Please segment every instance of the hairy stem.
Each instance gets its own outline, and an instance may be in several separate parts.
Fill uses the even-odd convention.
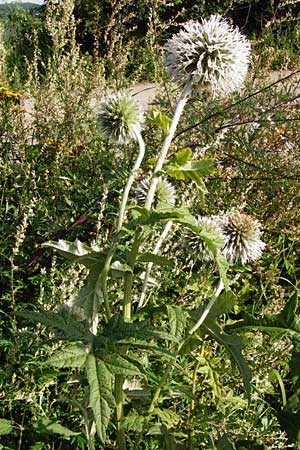
[[[128,178],[127,183],[124,189],[121,203],[119,211],[117,226],[117,231],[120,231],[124,220],[125,210],[128,199],[129,193],[132,185],[135,179],[138,169],[139,169],[145,154],[145,144],[143,139],[139,131],[136,131],[136,137],[138,141],[139,145],[139,153],[135,163]]]
[[[151,270],[152,270],[153,264],[151,261],[147,266],[143,284],[141,296],[139,301],[138,308],[139,309],[145,306],[146,302],[145,299],[148,282]],[[172,221],[168,221],[165,226],[154,248],[153,253],[155,255],[157,255],[164,240],[168,234],[173,224],[173,222]]]
[[[174,115],[170,126],[169,133],[165,139],[163,144],[155,167],[153,173],[149,190],[147,196],[145,204],[146,208],[150,209],[153,202],[158,180],[157,177],[158,172],[161,170],[171,143],[175,133],[180,117],[183,111],[185,105],[188,99],[188,97],[191,91],[192,84],[192,80],[189,80],[185,86],[177,103]]]
[[[192,334],[199,329],[200,326],[202,325],[210,311],[212,307],[224,288],[224,284],[222,279],[220,279],[217,287],[211,299],[205,308],[201,316],[197,322],[192,328],[189,332],[189,334]]]

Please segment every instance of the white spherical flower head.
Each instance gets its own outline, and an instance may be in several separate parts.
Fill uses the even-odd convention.
[[[260,256],[266,244],[260,239],[261,232],[259,222],[246,214],[238,212],[234,212],[224,215],[222,222],[222,230],[225,240],[225,245],[223,251],[223,253],[230,265],[240,261],[244,264],[248,262],[251,262]]]
[[[162,177],[158,177],[158,181],[155,193],[154,202],[154,209],[159,209],[164,206],[171,206],[175,205],[176,199],[176,192],[174,186],[168,181]],[[150,185],[150,179],[142,179],[140,183],[136,190],[135,195],[137,202],[144,206],[146,200]]]
[[[198,92],[205,91],[213,97],[225,97],[234,91],[238,90],[242,85],[245,79],[250,59],[250,45],[246,38],[236,29],[230,26],[226,21],[216,14],[207,19],[203,19],[201,23],[193,21],[186,23],[183,29],[173,36],[166,44],[166,65],[169,73],[178,84],[185,85],[191,78],[193,90]]]
[[[184,231],[185,242],[187,246],[191,251],[193,257],[202,261],[207,262],[214,261],[214,254],[208,246],[204,239],[198,234],[189,228],[185,228]],[[197,224],[202,230],[221,242],[224,241],[221,229],[219,225],[220,221],[218,216],[214,216],[210,217],[206,216],[199,216],[197,219]]]
[[[120,144],[126,143],[132,139],[136,139],[136,135],[141,132],[142,125],[144,118],[141,109],[134,99],[128,94],[120,92],[121,93],[112,94],[108,96],[101,101],[98,113],[98,120],[97,118],[98,129],[108,138]]]

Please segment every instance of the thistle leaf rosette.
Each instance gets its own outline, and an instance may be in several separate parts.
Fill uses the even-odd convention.
[[[124,144],[131,140],[131,139],[138,140],[137,136],[141,133],[144,117],[140,107],[136,101],[131,96],[124,92],[117,92],[119,93],[110,94],[101,101],[99,108],[97,120],[98,129],[99,129],[101,133],[109,139],[119,144]]]
[[[233,212],[225,215],[222,219],[221,229],[225,241],[225,245],[222,252],[230,264],[234,264],[240,260],[242,264],[252,261],[261,256],[262,252],[265,247],[265,243],[260,238],[261,233],[259,222],[246,214],[238,212]]]
[[[192,89],[199,92],[203,91],[214,97],[225,97],[234,91],[238,90],[242,85],[245,79],[250,59],[250,45],[246,38],[235,28],[229,25],[226,20],[217,15],[213,15],[208,19],[204,19],[200,22],[190,21],[185,24],[183,29],[169,39],[165,45],[166,55],[166,65],[169,75],[177,82],[181,85],[185,85],[189,80],[192,80]]]

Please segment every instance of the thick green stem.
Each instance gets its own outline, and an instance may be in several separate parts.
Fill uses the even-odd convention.
[[[169,132],[165,139],[159,155],[157,161],[156,165],[154,169],[150,186],[147,196],[145,204],[146,208],[150,209],[153,202],[158,180],[157,175],[160,170],[161,170],[169,149],[171,143],[173,138],[181,115],[183,111],[185,105],[188,99],[188,97],[191,91],[192,84],[192,80],[189,80],[185,86],[177,103],[174,115],[170,127]]]

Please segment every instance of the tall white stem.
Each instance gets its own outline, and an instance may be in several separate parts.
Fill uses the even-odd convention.
[[[146,304],[145,299],[146,292],[149,278],[150,274],[153,264],[151,261],[150,263],[148,263],[144,278],[144,280],[140,300],[138,305],[138,309],[142,308]],[[160,236],[159,240],[157,242],[153,251],[153,255],[157,255],[164,240],[168,234],[174,222],[170,221],[169,220],[166,224],[164,229]]]
[[[157,173],[161,170],[171,143],[175,133],[179,120],[189,95],[191,91],[192,84],[192,80],[189,80],[185,86],[177,103],[175,111],[170,128],[168,136],[165,139],[163,144],[153,173],[149,190],[147,196],[145,204],[145,208],[151,209],[158,181],[157,177]]]
[[[120,231],[124,220],[125,210],[130,190],[133,183],[135,179],[137,171],[139,169],[145,154],[145,144],[143,139],[139,131],[136,131],[136,136],[139,146],[139,153],[136,161],[132,169],[130,174],[126,185],[124,189],[121,204],[120,206],[117,227],[117,231]]]
[[[223,279],[220,279],[217,287],[211,299],[205,308],[200,318],[194,326],[189,332],[189,334],[193,334],[202,325],[209,313],[215,302],[221,293],[224,288],[224,284],[222,280]]]

